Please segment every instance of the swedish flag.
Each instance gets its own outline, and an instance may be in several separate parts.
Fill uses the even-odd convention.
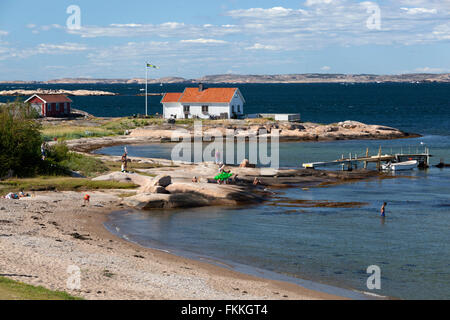
[[[149,64],[147,62],[147,67],[158,69],[160,68],[156,66],[155,65]]]

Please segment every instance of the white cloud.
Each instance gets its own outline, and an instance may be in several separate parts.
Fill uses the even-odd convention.
[[[64,43],[62,44],[42,44],[38,45],[36,49],[38,53],[47,54],[58,54],[68,52],[75,52],[84,51],[88,49],[85,45],[77,43]]]
[[[179,42],[184,43],[190,43],[207,44],[224,44],[228,43],[227,41],[214,39],[210,39],[198,38],[200,39],[196,39],[182,40]]]
[[[450,23],[445,24],[439,25],[434,28],[433,33],[434,38],[438,39],[439,40],[450,40]]]
[[[306,6],[310,6],[326,4],[331,4],[333,0],[307,0],[305,4]]]
[[[178,22],[166,22],[161,24],[137,24],[133,23],[125,24],[113,24],[104,27],[98,26],[83,26],[79,29],[71,30],[67,30],[68,33],[77,34],[85,38],[108,37],[130,37],[147,36],[167,38],[172,37],[190,37],[194,38],[203,36],[207,34],[210,36],[221,36],[238,32],[234,25],[215,26],[213,25],[190,25]]]
[[[277,50],[280,49],[276,46],[272,45],[265,45],[258,43],[256,43],[252,46],[244,48],[247,50]]]
[[[401,10],[406,11],[406,13],[411,15],[422,14],[437,14],[437,9],[416,8],[408,8],[402,7]]]
[[[10,33],[9,32],[1,30],[0,31],[0,36],[6,36]]]
[[[324,66],[320,69],[323,71],[327,71],[331,70],[331,67],[327,66]]]
[[[302,14],[306,12],[300,9],[296,10],[292,9],[288,9],[283,7],[275,7],[267,9],[259,8],[242,9],[229,11],[227,14],[235,18],[249,18],[256,19],[261,18],[259,19],[277,18],[291,16],[294,14]]]
[[[5,60],[13,58],[19,58],[23,59],[31,57],[37,55],[41,54],[52,55],[67,54],[83,52],[89,49],[86,45],[77,43],[70,43],[66,42],[61,44],[53,44],[43,43],[33,47],[22,49],[13,48],[9,46],[4,48],[0,47],[0,60]]]

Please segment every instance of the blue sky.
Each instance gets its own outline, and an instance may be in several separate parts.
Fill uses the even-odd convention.
[[[45,80],[67,77],[117,78],[142,78],[145,74],[145,61],[158,65],[160,69],[151,69],[150,77],[179,76],[189,78],[225,73],[244,74],[327,73],[365,73],[388,74],[424,72],[437,73],[450,72],[450,0],[384,0],[374,1],[338,0],[308,0],[294,1],[244,0],[142,1],[44,0],[36,1],[14,0],[0,0],[0,81],[15,80]],[[71,4],[80,7],[81,25],[75,29],[67,21],[70,15],[66,11]]]

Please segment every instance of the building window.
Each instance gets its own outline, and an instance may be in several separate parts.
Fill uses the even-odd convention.
[[[190,106],[189,105],[185,105],[183,106],[183,110],[186,114],[186,112],[190,112]]]
[[[240,105],[238,105],[237,108],[237,112],[240,113],[241,112]]]
[[[203,105],[202,108],[202,113],[208,113],[209,112],[209,108],[208,105]]]
[[[47,104],[47,112],[51,112],[51,104]]]
[[[54,111],[59,112],[60,108],[59,110],[59,104],[56,104],[56,110]]]

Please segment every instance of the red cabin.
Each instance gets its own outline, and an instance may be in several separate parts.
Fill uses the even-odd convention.
[[[32,107],[38,111],[41,116],[45,117],[66,116],[71,113],[71,106],[72,100],[66,96],[62,94],[35,94],[25,101],[26,103],[30,103]]]

